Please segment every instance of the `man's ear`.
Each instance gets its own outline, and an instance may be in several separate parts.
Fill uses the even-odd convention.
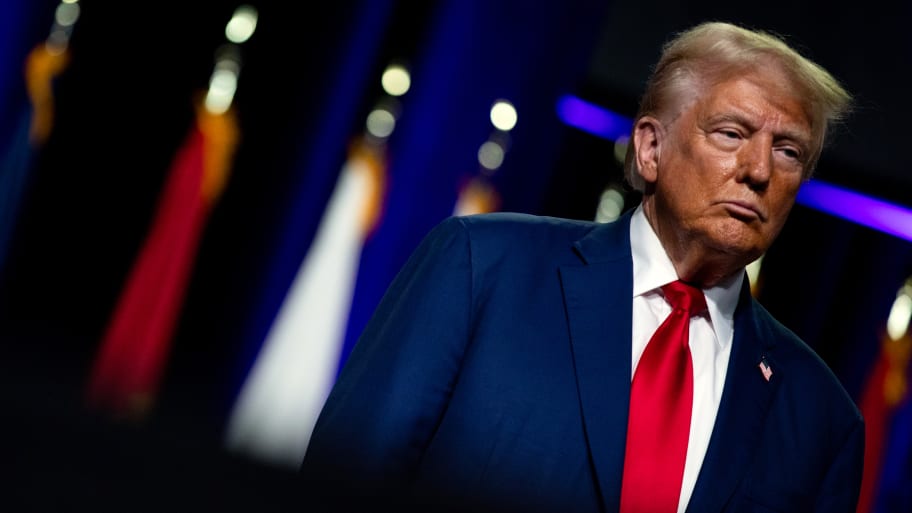
[[[656,183],[661,145],[665,138],[665,129],[659,120],[651,116],[643,116],[637,120],[633,133],[633,142],[635,150],[636,168],[643,180],[647,183]]]

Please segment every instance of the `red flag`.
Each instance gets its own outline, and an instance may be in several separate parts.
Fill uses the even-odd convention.
[[[145,414],[153,401],[170,348],[174,328],[181,308],[202,232],[212,205],[218,197],[226,181],[237,140],[237,124],[232,110],[222,114],[213,114],[199,108],[196,121],[174,159],[161,195],[150,231],[129,275],[104,336],[90,378],[88,397],[91,404],[116,414],[140,417]]]

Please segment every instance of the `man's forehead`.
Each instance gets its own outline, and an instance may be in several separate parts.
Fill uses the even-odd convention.
[[[804,99],[785,81],[759,74],[754,74],[729,79],[718,83],[697,95],[696,101],[691,103],[691,108],[696,109],[699,117],[704,121],[738,121],[758,130],[763,125],[771,126],[809,142],[813,137],[813,121]]]

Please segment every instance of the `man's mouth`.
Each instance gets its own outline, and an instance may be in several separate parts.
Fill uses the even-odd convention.
[[[721,202],[722,206],[727,210],[729,214],[738,219],[747,222],[758,221],[762,222],[766,220],[766,217],[757,205],[746,201],[731,200]]]

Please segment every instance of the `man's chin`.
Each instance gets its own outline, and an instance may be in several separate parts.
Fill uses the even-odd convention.
[[[759,237],[752,233],[730,233],[720,236],[713,237],[709,244],[715,251],[724,255],[731,259],[736,265],[740,265],[741,261],[745,265],[759,258],[766,250],[767,246],[758,242]]]

